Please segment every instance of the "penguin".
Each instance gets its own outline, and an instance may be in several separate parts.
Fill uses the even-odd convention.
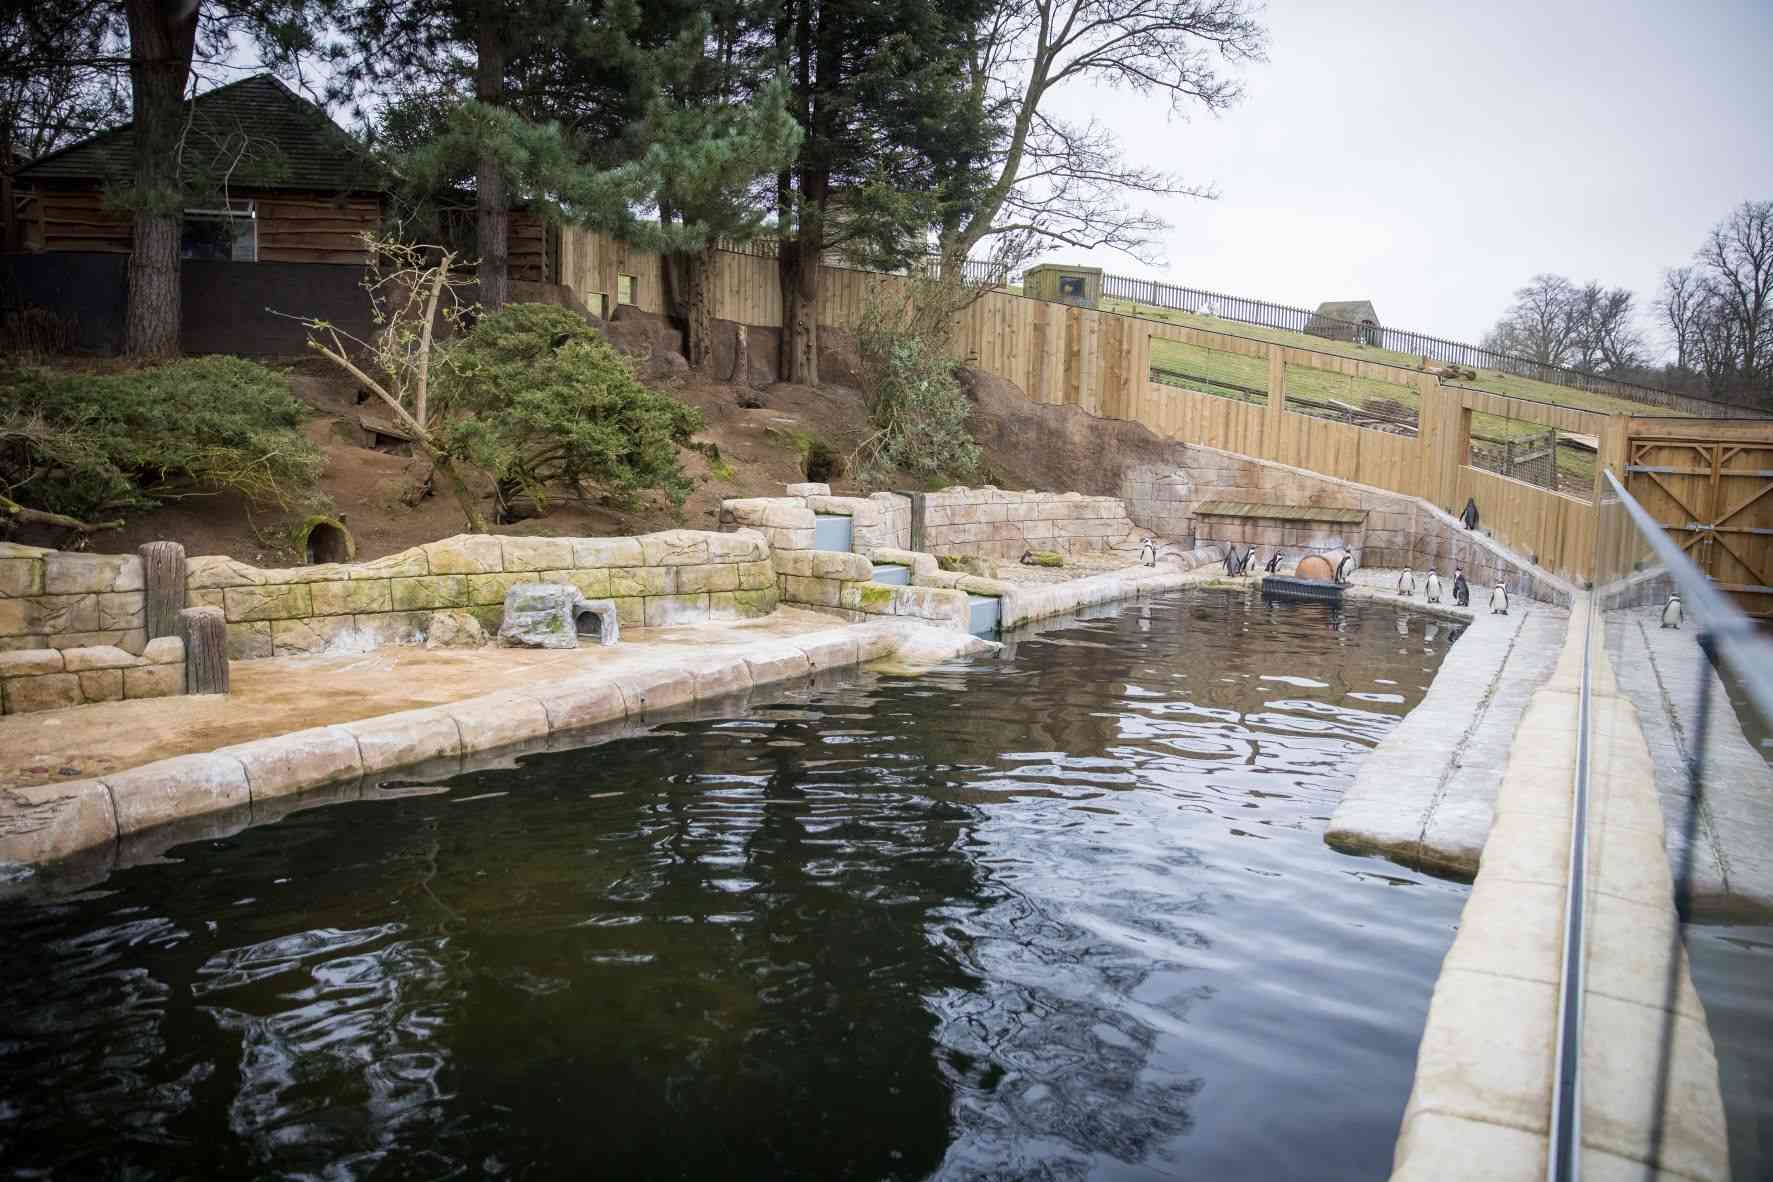
[[[1250,573],[1253,564],[1255,551],[1253,545],[1248,547],[1239,565],[1239,575],[1246,575]]]
[[[1455,571],[1453,589],[1453,598],[1455,605],[1463,607],[1470,607],[1470,592],[1469,585],[1461,569],[1456,567]]]
[[[1223,569],[1226,576],[1233,576],[1237,574],[1237,552],[1234,544],[1229,544],[1223,562]]]
[[[1406,568],[1399,576],[1397,587],[1397,592],[1400,596],[1413,597],[1415,586],[1413,571]]]
[[[1442,599],[1442,592],[1438,574],[1432,567],[1428,573],[1425,586],[1426,601],[1430,604],[1439,604]]]
[[[1346,552],[1338,563],[1335,570],[1334,581],[1339,584],[1346,584],[1348,580],[1347,575],[1353,570],[1354,560],[1351,552]]]
[[[1468,502],[1459,519],[1464,528],[1468,530],[1476,530],[1480,520],[1478,508],[1475,503],[1475,498],[1468,498]]]
[[[1142,540],[1140,552],[1140,564],[1147,567],[1154,567],[1156,563],[1158,554],[1156,545],[1148,535]]]
[[[1278,572],[1278,566],[1282,556],[1282,551],[1276,550],[1271,556],[1263,569],[1268,573],[1273,574]]]
[[[1683,621],[1683,607],[1678,591],[1670,593],[1662,612],[1661,619],[1661,626],[1665,629],[1671,628],[1680,629]]]
[[[1508,615],[1508,595],[1503,582],[1499,580],[1491,592],[1489,604],[1491,614]]]

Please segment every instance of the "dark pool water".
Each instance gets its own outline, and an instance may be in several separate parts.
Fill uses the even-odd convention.
[[[1227,592],[1194,592],[1017,637],[1002,660],[964,663],[919,677],[864,673],[595,745],[528,756],[515,768],[462,775],[427,793],[314,809],[122,871],[79,895],[0,906],[0,1174],[22,1177],[548,1178],[1375,1178],[1387,1173],[1432,984],[1467,890],[1324,846],[1325,822],[1362,756],[1420,699],[1449,642],[1445,627],[1378,607],[1270,606]]]

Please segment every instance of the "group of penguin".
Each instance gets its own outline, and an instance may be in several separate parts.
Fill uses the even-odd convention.
[[[1470,607],[1470,589],[1461,567],[1455,567],[1452,591],[1454,605]],[[1499,579],[1491,591],[1489,607],[1492,614],[1508,615],[1509,599],[1506,587]],[[1442,601],[1441,585],[1437,570],[1429,568],[1424,585],[1426,603],[1437,604]],[[1397,587],[1398,594],[1407,597],[1413,597],[1415,590],[1415,578],[1413,570],[1406,569],[1400,575]]]

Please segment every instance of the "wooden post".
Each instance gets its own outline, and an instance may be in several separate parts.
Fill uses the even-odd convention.
[[[1270,343],[1268,351],[1268,398],[1264,423],[1264,433],[1263,454],[1265,458],[1277,460],[1280,456],[1280,444],[1283,436],[1285,405],[1285,348],[1277,343]]]
[[[182,544],[170,541],[155,541],[138,546],[138,553],[143,569],[145,596],[144,621],[148,640],[177,634],[177,617],[186,604],[186,554]]]
[[[229,667],[225,618],[222,609],[214,607],[196,607],[179,610],[177,618],[177,633],[184,645],[186,665],[186,693],[191,694],[226,694],[229,690]]]

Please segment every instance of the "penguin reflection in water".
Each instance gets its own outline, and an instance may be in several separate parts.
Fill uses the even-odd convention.
[[[1665,629],[1672,628],[1677,630],[1681,628],[1683,620],[1683,609],[1681,600],[1678,592],[1671,592],[1664,606],[1661,617],[1661,626]]]
[[[1508,595],[1503,582],[1499,580],[1496,584],[1491,593],[1489,601],[1490,614],[1508,615]]]
[[[1470,588],[1461,568],[1455,567],[1453,590],[1453,601],[1455,605],[1463,607],[1470,607]]]

